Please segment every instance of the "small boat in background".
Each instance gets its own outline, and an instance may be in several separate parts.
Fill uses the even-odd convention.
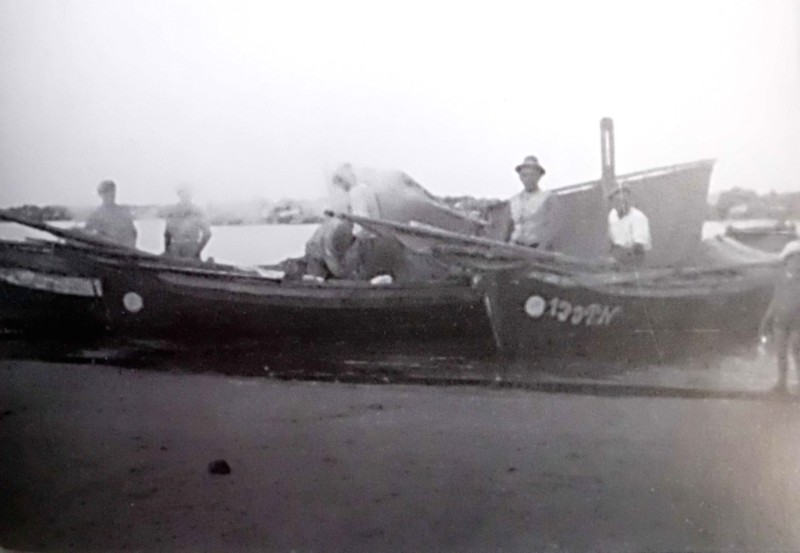
[[[725,235],[753,248],[769,252],[780,252],[787,243],[799,238],[796,226],[793,222],[784,220],[770,223],[753,225],[746,225],[742,224],[738,225],[731,224],[726,227]]]

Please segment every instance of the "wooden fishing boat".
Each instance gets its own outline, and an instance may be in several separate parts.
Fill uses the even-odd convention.
[[[704,160],[617,176],[613,172],[613,139],[608,121],[601,123],[604,141],[603,179],[556,190],[566,217],[556,236],[554,252],[513,245],[496,239],[505,233],[490,226],[485,236],[469,236],[420,225],[408,225],[342,215],[374,232],[400,240],[408,248],[480,272],[482,288],[496,346],[504,354],[515,356],[574,354],[595,356],[660,358],[697,347],[718,346],[756,337],[758,325],[771,295],[777,261],[755,251],[750,257],[741,252],[742,247],[724,243],[725,251],[710,252],[701,237],[713,160]],[[623,183],[632,190],[634,204],[648,215],[654,245],[641,266],[633,268],[618,267],[608,255],[607,219],[610,207],[606,199],[609,188]]]
[[[85,270],[72,266],[55,252],[56,243],[38,242],[27,243],[0,241],[0,329],[55,333],[60,336],[79,335],[97,332],[102,328],[102,286],[100,280]]]
[[[181,263],[165,258],[132,256],[126,253],[62,245],[56,245],[57,254],[72,266],[84,268],[100,281],[105,324],[111,332],[127,337],[148,337],[187,340],[206,338],[254,338],[269,341],[302,338],[326,341],[368,342],[409,339],[421,342],[447,338],[489,336],[490,331],[481,296],[468,279],[376,285],[361,281],[285,282],[268,272],[204,263]]]
[[[692,255],[677,267],[649,267],[627,268],[604,263],[595,263],[559,253],[535,250],[474,237],[458,236],[431,228],[353,218],[358,223],[375,231],[395,234],[402,240],[447,262],[469,268],[481,275],[477,286],[483,293],[496,347],[507,356],[554,355],[578,355],[659,359],[686,351],[706,350],[756,338],[759,323],[771,296],[778,260],[776,256],[752,250],[722,236],[692,245]]]
[[[408,225],[396,222],[345,215],[339,215],[368,228],[375,233],[396,238],[407,248],[418,253],[429,254],[437,247],[455,245],[473,247],[487,254],[536,261],[552,261],[586,266],[603,265],[607,258],[609,247],[607,231],[610,206],[606,197],[607,184],[603,179],[561,188],[553,191],[559,199],[564,217],[556,236],[554,249],[557,253],[533,249],[508,243],[497,237],[503,234],[502,228],[491,227],[482,235],[459,233],[412,222]],[[651,169],[618,176],[614,182],[623,183],[631,189],[635,205],[648,215],[654,248],[648,254],[647,266],[656,267],[675,266],[686,262],[695,252],[701,239],[705,215],[705,203],[714,164],[713,160],[702,160],[693,162]],[[495,222],[504,227],[506,214],[498,213]]]
[[[754,264],[750,266],[653,272],[569,275],[539,270],[523,269],[493,272],[487,279],[486,299],[496,345],[506,355],[534,355],[567,353],[594,357],[662,359],[690,351],[708,351],[755,339],[761,316],[770,300],[775,272],[775,264]]]
[[[28,329],[60,329],[65,333],[73,328],[102,329],[121,336],[189,340],[209,337],[252,338],[276,341],[306,338],[321,341],[375,342],[411,339],[418,342],[491,335],[481,296],[467,276],[433,281],[380,284],[358,281],[331,281],[321,282],[285,281],[275,271],[169,258],[118,246],[76,232],[4,215],[5,219],[53,234],[67,243],[31,244],[0,242],[0,306],[5,312],[0,318],[8,327]]]
[[[122,336],[189,339],[256,338],[267,343],[299,338],[320,341],[372,342],[410,340],[416,343],[452,338],[469,341],[476,337],[492,338],[501,352],[514,353],[571,350],[581,353],[612,353],[642,349],[662,356],[672,344],[680,348],[702,336],[753,335],[769,296],[774,272],[774,261],[709,267],[696,263],[705,211],[705,203],[713,162],[705,160],[614,177],[604,161],[603,179],[559,190],[568,221],[557,239],[558,252],[542,251],[506,243],[492,237],[493,226],[481,227],[482,236],[393,221],[348,217],[354,222],[378,234],[399,240],[406,248],[467,266],[476,277],[380,285],[353,281],[287,282],[256,270],[249,271],[221,265],[175,260],[105,244],[44,225],[27,224],[74,242],[52,246],[51,252],[65,268],[58,275],[88,279],[96,293],[90,297],[93,306],[100,305],[100,319],[106,328]],[[635,271],[616,271],[607,263],[607,190],[621,182],[632,188],[635,202],[650,218],[653,247],[645,267]],[[27,269],[43,260],[37,258],[15,264],[16,269]]]

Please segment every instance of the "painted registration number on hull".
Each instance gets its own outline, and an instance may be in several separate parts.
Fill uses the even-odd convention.
[[[526,314],[532,318],[537,319],[544,317],[549,317],[563,323],[568,323],[576,326],[580,325],[591,326],[609,326],[622,309],[618,306],[611,306],[594,303],[587,305],[573,304],[566,300],[556,297],[547,299],[535,294],[527,299],[524,306]]]

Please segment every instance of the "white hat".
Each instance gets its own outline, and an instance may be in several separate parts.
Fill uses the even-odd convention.
[[[784,261],[790,256],[800,254],[800,240],[793,240],[785,245],[785,246],[781,252],[780,255],[781,260]]]

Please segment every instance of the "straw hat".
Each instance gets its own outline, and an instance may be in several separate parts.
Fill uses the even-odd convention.
[[[531,155],[525,157],[522,163],[516,166],[515,170],[519,173],[522,169],[527,168],[533,168],[538,169],[543,176],[546,172],[545,170],[539,162],[536,156]]]

